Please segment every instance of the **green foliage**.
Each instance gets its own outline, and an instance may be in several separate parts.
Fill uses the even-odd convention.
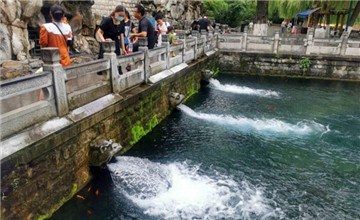
[[[237,27],[243,24],[248,24],[251,20],[255,19],[257,0],[233,0],[229,1],[223,0],[204,0],[204,4],[205,10],[209,17],[213,17],[217,23],[221,23],[228,24],[232,27]],[[336,11],[347,10],[349,6],[349,0],[332,1],[324,0],[273,0],[269,2],[268,10],[269,14],[269,19],[276,23],[280,23],[284,19],[288,19],[295,18],[298,13],[305,11],[310,8],[320,7],[326,10]],[[360,24],[360,17],[359,15],[354,23],[358,25]],[[331,16],[331,23],[335,23],[336,16]],[[354,1],[352,7],[355,8],[357,1]]]
[[[204,6],[207,14],[215,19],[215,22],[220,23],[227,24],[231,27],[237,27],[243,24],[248,24],[251,20],[255,18],[256,14],[256,0],[241,0],[235,1],[213,0],[204,0]]]
[[[305,71],[309,69],[311,64],[312,64],[309,58],[305,57],[302,57],[301,61],[300,59],[300,65],[302,70]]]
[[[218,76],[219,72],[220,72],[219,67],[215,67],[215,65],[212,69],[213,74],[212,78],[213,76],[214,78]]]
[[[276,23],[283,19],[288,19],[295,18],[298,13],[305,11],[310,8],[320,7],[323,9],[338,12],[336,11],[347,10],[349,6],[349,0],[332,1],[324,0],[274,0],[269,2],[269,8],[268,8],[270,20],[276,21]],[[336,19],[336,16],[331,16],[331,23],[335,23]],[[355,24],[360,24],[360,15],[356,20]],[[356,2],[355,0],[351,8],[355,8]]]
[[[141,125],[141,121],[137,121],[135,125],[131,128],[132,140],[130,141],[130,145],[134,145],[137,142],[144,136],[149,132],[150,132],[152,128],[153,128],[159,123],[158,119],[156,115],[155,115],[146,123],[146,127],[145,128]]]

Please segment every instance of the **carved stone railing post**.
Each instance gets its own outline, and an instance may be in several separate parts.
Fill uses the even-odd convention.
[[[165,45],[166,47],[166,53],[165,57],[166,61],[166,68],[169,69],[170,63],[170,48],[169,35],[167,34],[163,34],[162,37],[162,45]]]
[[[341,37],[342,41],[340,47],[340,55],[346,55],[346,51],[347,47],[349,34],[348,31],[344,31]]]
[[[195,36],[192,37],[195,39],[194,52],[194,60],[196,60],[197,56],[197,51],[198,53],[197,46],[198,38]]]
[[[280,35],[278,31],[275,33],[274,39],[273,50],[274,55],[275,54],[279,53],[278,52],[279,43],[280,39]]]
[[[59,62],[60,61],[60,57],[58,48],[54,48],[48,47],[49,48],[45,48],[41,49],[42,59],[44,61],[43,70],[45,71],[49,71],[52,73],[56,104],[57,112],[58,116],[62,116],[66,115],[69,111],[67,96],[66,86],[65,82],[66,78],[66,73],[62,66]]]
[[[314,30],[313,28],[309,28],[308,31],[307,37],[307,41],[305,42],[307,42],[305,46],[306,46],[306,50],[305,53],[306,55],[310,55],[312,51],[313,47],[313,40],[314,34]]]
[[[144,53],[144,78],[145,84],[147,84],[150,76],[150,61],[148,51],[148,41],[146,37],[139,37],[138,40],[139,47],[139,51],[143,51]]]
[[[110,63],[110,68],[108,72],[107,70],[107,79],[110,79],[112,87],[112,92],[115,93],[119,93],[120,91],[120,86],[118,82],[119,82],[120,75],[118,71],[118,67],[117,56],[115,52],[115,42],[113,41],[109,42],[103,42],[101,43],[103,47],[104,51],[104,57],[105,59],[109,59]]]
[[[242,52],[245,52],[247,47],[247,32],[244,32],[243,36],[242,47]]]
[[[205,35],[201,35],[201,37],[203,40],[203,46],[202,44],[203,51],[202,49],[204,55],[206,51],[207,40],[207,36]]]
[[[184,31],[179,31],[179,32],[178,36],[180,40],[180,44],[184,45],[183,46],[182,51],[181,49],[182,57],[182,62],[185,62],[185,58],[186,44],[186,32]]]
[[[208,32],[206,30],[202,29],[200,33],[201,36],[207,36],[208,34]]]

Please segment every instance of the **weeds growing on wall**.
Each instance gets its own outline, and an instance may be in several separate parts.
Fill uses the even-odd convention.
[[[303,72],[303,73],[307,71],[307,69],[308,71],[310,67],[312,63],[311,63],[310,59],[306,57],[302,57],[300,61],[300,66]]]

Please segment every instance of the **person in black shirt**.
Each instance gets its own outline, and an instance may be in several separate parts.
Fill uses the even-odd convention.
[[[205,15],[203,18],[199,19],[198,23],[200,27],[200,33],[201,31],[202,30],[206,30],[208,32],[211,28],[210,22],[209,21]]]
[[[153,26],[150,21],[146,18],[144,17],[145,13],[145,8],[141,5],[137,4],[139,5],[136,5],[134,11],[134,15],[139,21],[138,33],[134,33],[130,35],[130,38],[131,40],[138,37],[147,37],[148,43],[148,47],[149,49],[153,49],[155,45],[155,31]],[[133,48],[134,52],[137,51],[138,51],[138,44],[136,43]]]
[[[121,22],[124,20],[125,12],[125,7],[121,5],[118,5],[109,17],[105,17],[102,21],[97,32],[98,36],[101,41],[101,42],[108,41],[115,41],[116,49],[116,54],[120,56],[120,50],[121,44],[119,39],[121,34],[124,33],[124,22]],[[103,58],[103,54],[104,52],[101,44],[100,47],[99,58]],[[125,53],[125,48],[122,48],[122,51],[124,55]]]

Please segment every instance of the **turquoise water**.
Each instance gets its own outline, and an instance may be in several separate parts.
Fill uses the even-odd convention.
[[[360,219],[360,85],[352,83],[271,78],[222,75],[189,99],[160,124],[149,134],[138,142],[125,156],[118,157],[105,167],[94,170],[95,179],[78,194],[84,196],[85,200],[74,198],[55,213],[52,219],[303,219]],[[100,194],[94,194],[97,188]]]

